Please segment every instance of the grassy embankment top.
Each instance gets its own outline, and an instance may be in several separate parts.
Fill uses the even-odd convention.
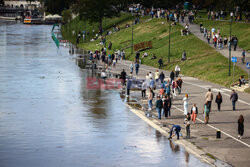
[[[188,36],[181,36],[180,30],[184,28],[181,25],[171,26],[171,53],[170,57],[171,63],[167,65],[168,53],[169,26],[164,19],[150,19],[146,17],[141,18],[141,23],[134,26],[134,44],[144,41],[152,41],[153,45],[152,49],[141,52],[142,55],[146,51],[149,56],[142,59],[142,63],[156,67],[158,66],[158,59],[162,56],[165,65],[164,70],[173,70],[177,63],[181,69],[181,73],[187,76],[190,76],[222,85],[229,86],[233,81],[233,77],[228,77],[228,59],[223,56],[204,42],[200,40],[192,34]],[[120,26],[121,30],[120,31],[107,36],[107,42],[111,41],[113,44],[112,50],[109,50],[110,53],[116,50],[125,48],[131,45],[131,28],[124,28],[126,24],[131,24],[131,18],[123,15],[119,18],[109,19],[105,20],[109,23],[110,27],[115,23]],[[103,46],[99,45],[100,41],[99,39],[93,42],[81,43],[80,42],[79,47],[89,50],[99,49]],[[75,21],[71,23],[71,30],[69,27],[67,32],[65,28],[63,28],[63,35],[68,39],[72,39],[71,34]],[[235,76],[236,80],[240,75],[248,75],[241,69],[237,67],[235,69]],[[126,48],[126,58],[133,61],[135,54],[131,55],[131,48]],[[188,60],[184,62],[180,61],[183,50],[186,50]],[[152,54],[156,54],[157,59],[151,61]],[[78,23],[79,29],[83,27],[83,23]],[[92,26],[97,27],[94,23]],[[104,29],[108,29],[107,25]]]
[[[238,43],[240,48],[242,48],[248,51],[250,51],[250,41],[249,43],[250,38],[249,33],[250,35],[250,23],[244,23],[244,19],[242,22],[237,22],[233,21],[232,24],[232,35],[236,35],[238,37],[239,43]],[[226,17],[224,21],[218,20],[217,21],[207,20],[207,14],[203,12],[202,13],[198,13],[199,16],[201,16],[201,18],[197,18],[196,23],[199,24],[202,22],[205,28],[206,28],[211,31],[212,27],[213,28],[217,29],[220,28],[222,36],[225,36],[225,34],[228,38],[230,35],[230,20],[229,16]]]

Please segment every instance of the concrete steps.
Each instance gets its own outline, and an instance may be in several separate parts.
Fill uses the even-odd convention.
[[[249,88],[249,83],[244,84],[246,85],[241,85],[241,87],[237,85],[231,86],[231,88],[235,90],[240,92],[244,92],[245,89]]]

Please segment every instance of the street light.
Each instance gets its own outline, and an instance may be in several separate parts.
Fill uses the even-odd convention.
[[[229,45],[230,43],[229,48],[229,61],[228,59],[229,63],[229,71],[228,75],[231,76],[231,54],[232,40],[231,34],[232,30],[232,21],[233,17],[231,13],[231,17],[229,18],[231,18],[230,23],[230,36]]]
[[[104,17],[105,27],[106,29],[106,13],[104,13]],[[106,49],[106,39],[107,31],[106,34],[104,30],[105,36],[105,40],[104,45]]]
[[[171,19],[169,14],[169,50],[168,59],[168,63],[170,63],[170,39],[171,25]]]
[[[84,41],[86,44],[87,34],[87,29],[86,31],[87,25],[86,12],[83,12],[84,16],[85,21],[84,19],[85,27],[85,31],[84,38],[85,36]]]
[[[133,11],[131,11],[132,13],[132,26],[131,24],[132,31],[132,35],[131,48],[131,54],[133,54],[133,24],[134,20],[133,17],[134,19],[133,15]]]

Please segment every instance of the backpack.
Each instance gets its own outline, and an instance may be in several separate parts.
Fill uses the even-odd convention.
[[[209,113],[210,111],[208,106],[206,104],[204,110],[205,113]]]

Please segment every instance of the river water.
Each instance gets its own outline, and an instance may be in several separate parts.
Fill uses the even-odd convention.
[[[141,167],[148,166],[152,167],[171,166],[209,166],[192,155],[186,152],[185,149],[169,141],[157,131],[152,128],[131,112],[126,106],[117,91],[111,90],[86,90],[86,77],[91,76],[89,72],[85,70],[81,70],[75,63],[74,55],[70,55],[68,48],[61,47],[58,51],[52,40],[50,34],[52,26],[41,25],[37,26],[0,22],[0,167],[63,167],[67,166],[76,167],[115,167],[119,166],[130,167],[134,166]]]

